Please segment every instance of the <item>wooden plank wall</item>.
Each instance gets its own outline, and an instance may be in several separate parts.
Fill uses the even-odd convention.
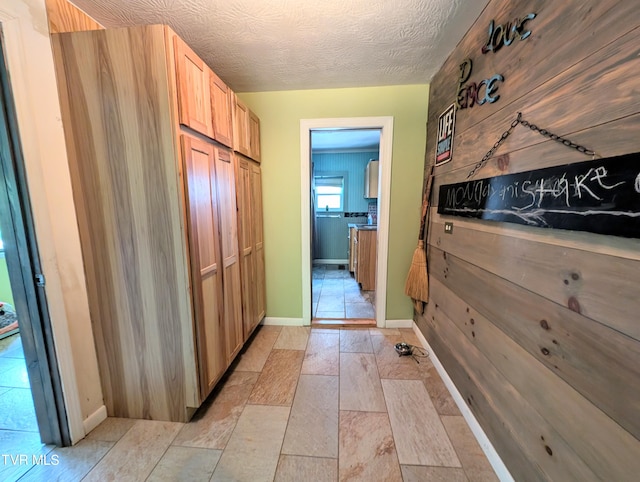
[[[45,0],[50,33],[59,33],[103,29],[102,25],[97,22],[74,5],[66,0]]]
[[[435,152],[438,116],[454,101],[461,62],[468,57],[474,61],[470,81],[478,82],[499,73],[505,77],[498,87],[499,101],[457,111],[452,162],[436,167],[428,239],[431,296],[424,315],[415,315],[419,327],[516,480],[634,480],[640,472],[640,300],[640,240],[440,216],[436,212],[438,186],[465,180],[471,168],[482,158],[520,111],[526,120],[595,150],[601,158],[640,151],[640,10],[636,2],[606,0],[528,1],[492,0],[431,82],[429,109],[426,173]],[[586,156],[519,126],[474,179],[588,160]],[[483,55],[480,50],[487,40],[490,21],[502,24],[532,12],[538,15],[527,24],[531,37]],[[454,221],[453,234],[444,234],[444,221]]]

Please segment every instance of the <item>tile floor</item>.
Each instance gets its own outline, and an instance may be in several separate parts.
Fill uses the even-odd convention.
[[[399,340],[418,345],[418,340],[411,330],[363,328],[317,328],[261,326],[214,393],[188,424],[109,418],[71,449],[19,444],[12,453],[45,454],[50,465],[25,466],[0,463],[0,480],[49,481],[297,481],[493,481],[497,480],[488,462],[429,359],[421,358],[419,364],[410,357],[398,357],[393,347]]]
[[[346,269],[339,270],[335,265],[313,266],[312,275],[312,317],[320,319],[375,319],[375,291],[362,291],[351,273]]]

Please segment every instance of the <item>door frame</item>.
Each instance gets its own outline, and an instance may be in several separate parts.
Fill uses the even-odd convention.
[[[21,337],[31,392],[42,443],[66,446],[72,444],[69,428],[45,291],[45,281],[40,261],[28,189],[15,108],[6,60],[3,31],[0,27],[0,154],[0,222],[5,243],[5,254]]]
[[[302,325],[311,325],[311,273],[312,269],[311,246],[311,217],[310,213],[311,199],[311,131],[321,129],[380,129],[379,166],[378,228],[377,235],[376,305],[375,316],[377,327],[382,328],[386,327],[386,306],[389,223],[393,132],[393,116],[377,117],[334,118],[314,119],[301,119],[300,124],[301,168],[301,231],[302,243],[301,247],[302,265]]]

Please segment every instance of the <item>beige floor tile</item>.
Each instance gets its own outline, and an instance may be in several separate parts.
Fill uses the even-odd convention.
[[[271,350],[281,331],[282,326],[259,326],[248,344],[237,357],[232,369],[236,371],[249,371],[260,372],[265,364]]]
[[[305,354],[301,372],[303,374],[339,375],[339,330],[332,331],[328,330],[319,333],[315,328],[311,333]]]
[[[277,339],[273,347],[275,349],[304,350],[306,349],[310,328],[303,326],[283,326]]]
[[[294,350],[278,350],[274,349],[269,356],[249,398],[249,404],[280,405],[291,406],[293,399],[304,355],[304,351]]]
[[[402,479],[394,442],[387,414],[346,411],[340,411],[339,443],[340,456],[339,461],[339,481],[361,481],[365,482],[378,481],[401,481]]]
[[[343,354],[347,352],[352,353],[356,352],[361,353],[373,353],[371,338],[369,334],[369,330],[365,328],[366,329],[340,329],[340,350]]]
[[[367,353],[340,353],[340,410],[357,410],[362,411],[385,412],[386,408],[374,355]]]
[[[108,417],[99,425],[88,434],[86,438],[88,440],[95,440],[111,442],[116,442],[135,424],[136,420],[132,419],[112,417]]]
[[[370,328],[369,331],[371,336],[397,335],[401,335],[398,329],[394,328]]]
[[[244,410],[213,474],[212,481],[232,481],[271,482],[275,474],[289,414],[289,407],[247,405]]]
[[[137,420],[134,425],[115,445],[87,475],[83,481],[88,482],[120,481],[131,480],[144,480],[151,472],[184,424],[178,423],[143,420]]]
[[[322,482],[336,482],[338,479],[338,459],[282,455],[279,461],[274,482],[301,482],[305,481]]]
[[[218,393],[210,397],[196,413],[192,420],[183,427],[171,445],[214,449],[224,449],[231,435],[239,417],[260,374],[253,372],[235,372],[230,374],[224,382]]]
[[[459,457],[465,472],[470,482],[493,482],[498,480],[496,475],[466,422],[462,416],[443,416],[442,421]]]
[[[74,446],[70,447],[57,448],[47,455],[45,460],[47,463],[35,466],[20,479],[21,482],[39,482],[43,481],[52,482],[80,481],[102,458],[114,445],[114,442],[108,442],[96,440],[90,440],[84,439]]]
[[[420,380],[421,377],[419,365],[413,357],[409,356],[399,356],[395,349],[395,344],[404,341],[404,337],[397,335],[386,335],[384,336],[373,336],[372,341],[380,378],[401,379],[409,379]]]
[[[461,415],[458,407],[446,386],[442,380],[435,367],[430,360],[421,360],[420,369],[420,375],[437,411],[441,415]]]
[[[397,448],[400,464],[457,467],[461,467],[460,462],[435,409],[422,382],[418,380],[398,380],[382,379],[382,385]]]
[[[402,465],[401,469],[404,482],[423,482],[427,481],[432,482],[468,482],[463,469],[457,468]]]
[[[283,454],[334,458],[338,458],[338,421],[339,415],[338,398],[339,381],[337,376],[311,375],[301,375],[299,381],[288,424],[282,449]]]
[[[17,480],[33,466],[33,460],[32,456],[36,456],[36,460],[41,456],[49,456],[50,452],[54,449],[54,445],[45,445],[41,443],[39,433],[35,432],[27,432],[0,430],[0,454],[7,456],[5,463],[4,456],[0,462],[0,481]],[[23,456],[27,457],[26,461]]]
[[[173,481],[177,482],[188,481],[208,481],[213,473],[214,469],[220,458],[222,451],[208,449],[172,446],[168,449],[145,482],[166,482]]]
[[[317,334],[334,334],[339,336],[339,328],[330,327],[326,328],[319,327],[323,325],[312,325],[310,334],[312,335]]]

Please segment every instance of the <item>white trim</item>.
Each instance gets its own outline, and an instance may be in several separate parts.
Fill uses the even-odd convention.
[[[265,317],[261,323],[264,325],[281,326],[303,326],[304,324],[302,318],[287,318],[269,317]]]
[[[500,481],[505,482],[514,482],[514,480],[487,436],[466,403],[458,390],[417,325],[413,322],[413,330],[425,349],[428,351],[430,358],[443,381],[453,398],[479,444]]]
[[[331,264],[331,265],[335,264],[340,265],[348,265],[349,261],[348,259],[314,259],[312,263],[322,265],[328,264],[326,265]]]
[[[317,129],[344,128],[354,128],[381,129],[379,153],[379,176],[378,213],[376,289],[376,325],[381,328],[386,327],[386,299],[390,200],[393,135],[393,116],[380,117],[305,119],[300,119],[301,173],[301,218],[302,244],[301,248],[302,258],[302,317],[303,325],[311,325],[311,266],[310,209],[311,203],[310,166],[311,148],[310,139],[312,130]]]
[[[88,434],[101,423],[107,418],[107,413],[106,406],[102,404],[99,408],[83,421],[83,425],[85,433]]]
[[[414,323],[413,320],[409,319],[403,320],[404,319],[400,319],[398,320],[386,320],[386,328],[412,328]]]
[[[49,147],[43,139],[48,133],[42,130],[50,127],[48,111],[44,120],[38,121],[40,106],[35,105],[29,89],[41,89],[40,83],[46,86],[56,85],[43,0],[37,7],[27,7],[26,2],[0,1],[0,19],[7,62],[21,140],[35,226],[42,266],[47,280],[47,300],[70,435],[73,444],[85,437],[82,413],[64,297],[56,252],[53,246],[53,229],[48,218],[45,175],[40,167],[50,161],[46,151]],[[73,206],[63,205],[51,209],[74,209]],[[39,13],[40,8],[43,17],[37,17],[38,25],[32,16]],[[34,55],[37,49],[44,53],[36,59]],[[58,124],[59,134],[63,136],[62,127]],[[35,67],[30,72],[29,63]],[[84,279],[75,282],[84,284]],[[43,58],[48,62],[42,63]]]

